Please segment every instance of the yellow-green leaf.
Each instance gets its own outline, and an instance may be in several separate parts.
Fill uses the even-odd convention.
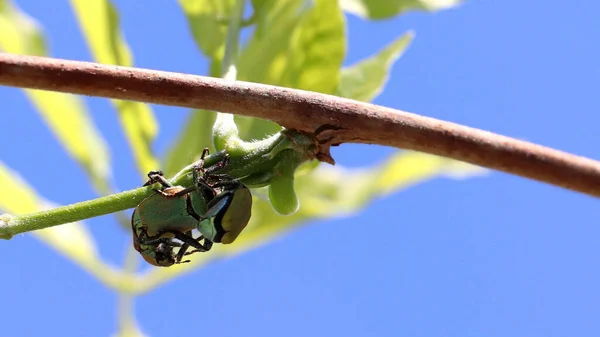
[[[263,13],[258,21],[255,31],[240,54],[237,62],[238,80],[269,84],[279,85],[287,64],[287,56],[291,42],[291,36],[302,18],[311,9],[306,7],[304,0],[295,0],[283,1],[271,0],[264,7]]]
[[[269,0],[251,0],[252,6],[255,13],[257,12],[261,12],[264,8],[266,8],[269,3]]]
[[[265,0],[260,4],[256,28],[239,56],[237,63],[238,80],[275,85],[281,85],[283,75],[288,63],[287,57],[292,41],[291,36],[303,17],[311,8],[306,5],[306,0],[289,0],[285,1]],[[273,134],[281,129],[279,125],[270,121],[236,115],[235,119],[238,126],[240,137],[245,140],[261,139],[268,135]]]
[[[308,213],[312,217],[317,216],[321,217],[337,215],[350,214],[365,206],[375,198],[387,195],[437,176],[441,176],[454,178],[458,177],[457,172],[461,172],[465,176],[472,176],[486,172],[482,168],[448,159],[417,152],[402,151],[391,157],[383,164],[367,169],[345,169],[340,166],[331,167],[327,166],[321,166],[310,175],[297,178],[302,182],[297,185],[297,193],[306,198],[301,198],[301,211]],[[352,185],[346,182],[353,181]]]
[[[388,74],[394,62],[401,56],[408,46],[414,35],[412,32],[408,32],[387,46],[378,53],[349,67],[342,69],[340,81],[337,95],[357,100],[368,102],[374,99],[383,89],[388,79]]]
[[[239,80],[277,85],[327,93],[334,93],[338,84],[340,70],[345,54],[345,24],[343,15],[336,1],[322,0],[311,2],[300,0],[278,1],[268,0],[261,3],[257,27],[241,54],[237,64]],[[241,139],[260,139],[279,130],[280,126],[272,122],[236,116]]]
[[[341,7],[346,11],[354,14],[360,17],[367,18],[375,20],[380,19],[387,19],[401,14],[407,11],[418,10],[431,12],[450,8],[459,5],[463,0],[387,0],[383,1],[379,0],[339,0]]]
[[[31,232],[37,238],[90,273],[107,286],[118,289],[124,284],[125,277],[118,271],[104,263],[98,255],[95,241],[83,222],[74,222]],[[16,215],[29,213],[56,207],[56,205],[45,200],[28,184],[16,173],[0,162],[0,211]]]
[[[189,28],[196,44],[203,54],[210,58],[210,76],[221,76],[221,62],[224,52],[225,40],[227,32],[227,20],[233,6],[234,0],[179,0],[180,5],[186,17]],[[188,164],[196,160],[206,146],[213,152],[212,135],[212,125],[215,119],[215,112],[195,110],[189,112],[185,128],[178,136],[173,145],[166,154],[164,161],[165,172],[167,176],[171,176]]]
[[[107,64],[115,64],[125,66],[133,66],[133,60],[129,48],[120,31],[118,12],[109,0],[70,0],[89,47],[96,61]],[[158,127],[153,113],[149,105],[137,102],[112,100],[113,104],[119,113],[120,121],[132,150],[141,175],[145,176],[147,172],[158,168],[158,162],[152,151],[152,144],[156,136]]]
[[[197,160],[205,147],[209,148],[211,152],[214,152],[212,137],[212,126],[215,120],[216,112],[195,110],[190,112],[185,126],[178,136],[177,139],[166,154],[163,165],[165,174],[168,178],[172,176],[184,167]]]
[[[233,4],[233,0],[179,0],[179,3],[182,8],[187,19],[188,25],[196,43],[202,52],[208,57],[212,59],[221,59],[223,55],[225,39],[227,31],[227,19]]]
[[[95,242],[90,234],[81,223],[77,222],[69,224],[32,232],[31,233],[58,251],[71,259],[80,263],[88,263],[98,259]],[[52,207],[50,203],[39,197],[32,187],[31,187],[15,172],[9,169],[0,161],[0,185],[2,189],[0,195],[0,209],[8,213],[15,215],[29,213]]]
[[[251,190],[254,195],[252,217],[248,226],[235,242],[229,245],[215,245],[210,253],[190,255],[190,264],[169,268],[154,269],[143,278],[138,280],[139,284],[136,288],[141,292],[147,291],[179,275],[216,260],[237,255],[268,242],[300,225],[306,224],[311,219],[345,216],[351,215],[365,207],[376,198],[384,196],[437,177],[463,178],[483,174],[485,170],[475,166],[417,152],[399,152],[380,165],[376,165],[370,168],[346,169],[339,166],[320,166],[306,175],[297,175],[295,185],[300,201],[300,208],[296,213],[286,216],[276,214],[266,200],[266,188]]]
[[[102,193],[106,193],[110,184],[110,167],[109,156],[106,144],[92,122],[82,101],[76,96],[45,91],[25,90],[25,92],[36,108],[38,112],[72,158],[82,165],[97,189]],[[43,33],[36,22],[31,18],[22,12],[8,0],[0,0],[0,43],[0,49],[11,53],[33,55],[46,55],[47,51]]]
[[[343,14],[337,1],[325,0],[316,0],[313,8],[303,16],[300,23],[291,35],[292,41],[286,57],[287,63],[280,85],[284,86],[330,94],[334,93],[338,85],[340,70],[345,56],[346,48],[345,23]]]
[[[10,53],[34,55],[45,55],[47,50],[45,39],[39,26],[35,20],[20,10],[17,6],[13,4],[11,0],[0,0],[0,33],[0,49]]]
[[[141,330],[139,326],[134,322],[135,323],[121,324],[120,329],[121,330],[117,333],[112,336],[114,337],[146,337],[149,335],[144,334]]]

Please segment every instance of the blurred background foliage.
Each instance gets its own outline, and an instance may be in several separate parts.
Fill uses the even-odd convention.
[[[298,171],[295,185],[301,204],[299,211],[289,216],[278,215],[271,208],[262,189],[253,190],[254,204],[251,223],[238,240],[230,246],[218,246],[208,253],[193,255],[189,264],[167,268],[145,268],[138,273],[136,252],[130,246],[125,265],[119,269],[101,260],[92,234],[84,223],[74,223],[31,233],[120,294],[121,336],[139,334],[131,312],[131,300],[173,278],[222,258],[238,254],[265,243],[312,219],[349,215],[363,208],[375,199],[435,177],[461,178],[485,172],[470,165],[414,152],[399,151],[384,162],[357,169],[310,164]],[[347,67],[342,66],[347,50],[345,12],[371,20],[390,18],[414,10],[436,11],[457,5],[459,1],[445,0],[314,0],[255,0],[247,3],[242,43],[237,61],[238,79],[333,94],[363,101],[371,101],[384,89],[390,68],[406,49],[413,38],[413,32],[406,32],[371,56]],[[90,112],[81,98],[59,93],[25,90],[27,96],[69,156],[81,166],[98,196],[116,192],[112,169],[110,147],[90,118]],[[160,129],[151,107],[142,103],[111,100],[130,148],[142,181],[149,170],[162,168],[169,177],[197,158],[203,148],[212,144],[211,129],[216,113],[207,111],[189,111],[187,121],[181,131],[173,135],[172,146],[162,157],[157,154],[152,144]],[[70,0],[71,5],[94,61],[101,63],[134,66],[134,57],[120,29],[118,9],[108,0]],[[221,76],[221,63],[225,50],[228,17],[235,0],[180,0],[179,4],[188,21],[188,26],[198,48],[211,64],[207,76]],[[0,0],[0,50],[8,53],[50,56],[43,28],[19,8],[14,1]],[[50,195],[42,197],[6,163],[0,162],[0,209],[6,213],[22,214],[53,206]],[[260,139],[280,129],[274,122],[245,117],[235,117],[242,136],[246,140]],[[119,214],[114,219],[124,228],[123,235],[130,235],[129,214]]]

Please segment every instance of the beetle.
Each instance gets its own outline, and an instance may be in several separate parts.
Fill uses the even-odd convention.
[[[230,158],[226,154],[222,160],[208,168],[204,168],[204,159],[208,152],[207,147],[203,152],[201,158],[192,168],[194,185],[190,187],[174,186],[164,178],[161,171],[151,171],[148,175],[149,179],[144,186],[159,182],[163,188],[145,199],[137,206],[132,215],[132,228],[135,248],[147,262],[156,266],[170,266],[176,263],[184,263],[189,261],[182,261],[183,256],[198,252],[205,252],[211,250],[213,242],[228,244],[233,242],[247,225],[251,215],[252,197],[248,188],[240,182],[225,174],[213,173],[228,164]],[[192,231],[195,227],[202,235],[197,238],[192,237]],[[179,251],[176,255],[173,250],[178,247]],[[196,248],[190,252],[186,251],[191,247]]]
[[[193,168],[194,186],[187,188],[180,186],[174,186],[164,178],[162,171],[152,171],[147,174],[149,179],[143,186],[147,186],[159,182],[163,186],[152,195],[144,199],[135,209],[132,215],[132,227],[134,247],[148,263],[158,266],[170,266],[176,263],[182,263],[190,261],[182,261],[183,256],[196,252],[204,252],[210,250],[213,243],[202,236],[194,238],[191,231],[196,228],[200,218],[199,213],[204,213],[208,202],[214,197],[215,193],[207,184],[195,184],[202,180],[197,176],[201,172],[205,175],[210,175],[227,164],[228,156],[216,164],[206,169],[204,167],[204,158],[208,153],[208,149],[204,149],[201,158]],[[196,248],[194,251],[186,252],[190,247]],[[175,247],[180,247],[178,253],[174,253]],[[199,243],[204,239],[204,244]]]
[[[184,233],[176,231],[164,231],[152,236],[149,235],[147,229],[142,224],[138,214],[134,212],[132,220],[133,241],[134,247],[142,256],[145,261],[155,266],[167,267],[177,263],[185,263],[190,261],[188,260],[182,261],[183,256],[199,250],[197,249],[191,252],[186,252],[190,245],[189,240],[193,238],[190,231]],[[174,252],[174,247],[181,247],[176,255]],[[174,237],[183,242],[183,244],[173,240]]]
[[[245,185],[238,181],[233,179],[228,179],[219,181],[212,185],[208,185],[214,188],[220,188],[221,191],[212,198],[208,203],[206,213],[200,217],[198,224],[198,229],[202,235],[211,241],[224,244],[230,244],[236,239],[247,225],[251,216],[252,200],[252,196],[249,190]]]
[[[252,197],[249,189],[239,181],[226,174],[216,174],[215,171],[224,167],[229,164],[229,155],[225,155],[223,159],[217,164],[205,169],[203,159],[208,153],[208,148],[204,148],[201,159],[194,165],[193,172],[202,172],[202,175],[195,173],[194,177],[196,184],[197,190],[189,194],[193,208],[197,209],[198,200],[202,198],[202,206],[206,205],[206,211],[197,214],[204,214],[198,218],[197,229],[205,238],[213,242],[227,244],[233,243],[247,225],[251,217]]]
[[[193,238],[192,231],[196,226],[199,217],[192,208],[188,190],[180,186],[172,186],[167,180],[162,177],[162,171],[152,171],[148,174],[149,180],[145,185],[149,185],[159,181],[164,187],[145,199],[137,206],[132,215],[132,226],[134,247],[148,263],[158,266],[170,266],[176,263],[184,263],[189,261],[182,261],[183,256],[195,252],[211,250],[212,242],[205,239],[203,244],[199,243],[204,237]],[[180,247],[178,254],[173,253],[175,247]],[[193,252],[187,252],[190,246],[196,248]],[[174,238],[182,242],[175,242]]]

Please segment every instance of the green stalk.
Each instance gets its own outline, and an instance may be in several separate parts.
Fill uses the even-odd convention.
[[[226,40],[225,52],[222,64],[222,68],[223,78],[232,81],[236,81],[237,73],[235,65],[238,53],[239,41],[239,34],[243,18],[244,5],[245,1],[243,0],[236,0],[236,1],[229,17],[228,28]]]
[[[236,0],[231,12],[229,18],[224,57],[222,63],[222,72],[224,80],[235,81],[237,77],[237,70],[235,64],[237,59],[239,46],[239,34],[243,18],[244,0]],[[238,130],[234,120],[234,114],[218,112],[216,118],[213,128],[213,139],[215,148],[219,149],[235,147],[236,144],[227,144],[228,140],[235,142],[238,138]]]
[[[153,189],[157,186],[148,186],[122,192],[95,199],[28,214],[14,216],[7,214],[0,215],[0,238],[9,239],[16,234],[46,228],[108,214],[136,207],[142,200],[154,193]]]

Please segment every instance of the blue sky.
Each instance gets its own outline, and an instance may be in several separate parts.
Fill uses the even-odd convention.
[[[368,209],[353,217],[312,223],[276,241],[235,258],[219,262],[169,283],[136,301],[136,314],[143,331],[152,336],[190,335],[251,336],[592,336],[600,335],[600,273],[597,259],[600,248],[597,201],[590,197],[494,171],[489,176],[463,181],[436,179],[374,202]],[[349,64],[370,55],[410,28],[416,31],[415,41],[393,69],[390,82],[375,103],[479,128],[599,159],[599,135],[600,27],[597,23],[600,2],[586,0],[472,1],[454,10],[433,14],[415,13],[377,24],[349,17]],[[3,258],[2,303],[3,336],[107,336],[116,331],[116,296],[80,269],[31,236],[26,234],[0,244],[0,254]],[[66,156],[19,89],[0,87],[3,127],[0,138],[0,160],[15,169],[43,195],[62,204],[95,197],[82,171]],[[114,1],[121,12],[123,30],[140,67],[204,75],[206,66],[189,36],[187,26],[175,1]],[[41,23],[50,39],[51,55],[68,59],[91,60],[67,1],[18,0],[19,6]],[[117,182],[122,189],[133,188],[139,180],[115,115],[105,99],[87,98],[95,122],[111,145]],[[123,248],[131,239],[105,217],[87,221],[100,243],[102,257],[115,263],[121,262]],[[362,145],[342,145],[332,153],[340,165],[355,166],[383,160],[394,149]],[[155,148],[162,154],[186,116],[184,108],[154,107],[162,128]],[[360,238],[355,233],[371,233]]]

